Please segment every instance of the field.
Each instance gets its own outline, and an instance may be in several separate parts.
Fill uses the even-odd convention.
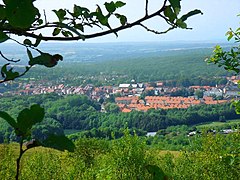
[[[240,119],[236,119],[238,120],[229,120],[225,122],[216,122],[206,123],[199,125],[195,126],[200,129],[205,128],[219,128],[227,126],[232,126],[237,124],[240,125]]]
[[[125,180],[142,178],[148,180],[154,179],[154,173],[162,174],[170,179],[229,179],[238,180],[240,176],[238,169],[239,167],[239,160],[238,156],[239,150],[239,133],[227,135],[214,135],[204,136],[202,140],[199,139],[194,147],[198,147],[197,151],[193,149],[189,151],[177,152],[179,151],[160,151],[156,149],[147,148],[142,138],[126,135],[119,140],[115,140],[110,143],[106,141],[98,139],[89,139],[83,138],[75,142],[76,148],[75,153],[61,152],[46,148],[35,148],[28,151],[23,157],[21,165],[21,179],[26,180],[30,179],[35,180],[56,179],[61,180],[84,179],[82,180],[96,179],[100,180],[105,179],[121,179]],[[17,144],[12,144],[8,145],[0,145],[0,179],[5,180],[10,179],[14,179],[17,153]]]

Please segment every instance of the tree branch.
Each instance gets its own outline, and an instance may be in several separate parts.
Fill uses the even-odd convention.
[[[10,81],[23,76],[30,70],[32,66],[26,66],[26,70],[21,74],[17,76],[13,79],[6,79],[0,80],[0,84],[6,82]]]
[[[145,11],[145,16],[148,16],[148,5],[149,1],[147,0],[146,0]]]
[[[230,30],[237,38],[238,39],[240,40],[240,36],[235,32],[231,29],[233,28],[230,28]]]
[[[20,59],[15,60],[7,58],[8,57],[4,56],[2,52],[0,50],[0,56],[7,61],[12,62],[14,62],[15,63],[20,61]]]
[[[154,30],[149,28],[146,26],[142,24],[139,25],[148,31],[151,32],[155,34],[164,34],[170,31],[171,30],[173,30],[175,28],[177,28],[173,26],[169,28],[165,31],[160,31],[162,32]]]
[[[44,12],[44,16],[45,24],[47,24],[47,18],[45,9],[43,10]]]
[[[102,36],[113,33],[116,33],[122,30],[128,29],[134,26],[141,25],[141,23],[150,19],[156,16],[160,16],[160,12],[161,14],[165,9],[165,5],[166,7],[167,0],[164,0],[162,7],[157,11],[149,15],[143,17],[135,21],[136,22],[129,23],[123,26],[119,26],[119,27],[108,30],[102,32],[85,35],[72,37],[59,37],[45,36],[41,36],[31,33],[33,32],[28,32],[15,29],[14,30],[10,28],[6,29],[0,28],[0,30],[4,31],[5,33],[9,33],[14,34],[20,36],[24,36],[42,40],[47,41],[68,41],[81,40],[90,39]]]

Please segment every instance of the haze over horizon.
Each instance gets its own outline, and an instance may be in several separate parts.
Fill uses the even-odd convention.
[[[204,0],[183,0],[182,3],[182,9],[181,14],[184,14],[192,10],[196,9],[200,9],[203,13],[203,15],[197,15],[192,17],[187,20],[188,27],[194,28],[192,30],[176,29],[167,33],[163,35],[157,35],[152,33],[146,32],[143,28],[139,27],[135,27],[130,29],[119,32],[119,36],[118,38],[113,34],[102,37],[86,40],[86,42],[127,42],[166,41],[226,41],[225,33],[231,28],[235,29],[239,26],[240,18],[236,16],[240,13],[240,5],[239,0],[210,0],[212,1]],[[102,5],[105,1],[103,0],[99,1],[95,0],[90,1],[84,0],[80,2],[77,0],[60,1],[56,0],[46,1],[48,0],[43,0],[39,1],[35,1],[35,5],[39,7],[46,10],[47,14],[51,18],[55,17],[54,13],[50,11],[53,9],[63,8],[72,9],[73,5],[76,4],[83,6],[87,6],[89,9],[93,10],[96,8],[96,4]],[[127,1],[121,0],[128,3],[127,5],[119,10],[119,11],[127,16],[129,22],[133,22],[135,20],[144,16],[145,11],[144,7],[145,3],[145,0],[135,0]],[[155,18],[150,21],[145,23],[147,25],[151,28],[154,28],[158,30],[165,30],[165,24],[157,19]],[[150,0],[149,3],[149,12],[154,12],[162,3],[162,1],[156,0]]]

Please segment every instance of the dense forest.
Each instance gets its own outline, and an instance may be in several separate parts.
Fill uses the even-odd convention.
[[[86,96],[76,95],[60,96],[56,94],[43,94],[43,95],[12,97],[4,97],[0,99],[0,103],[5,105],[0,108],[0,110],[9,112],[11,114],[16,116],[18,114],[19,110],[27,107],[31,104],[36,103],[41,104],[46,110],[45,121],[41,124],[37,125],[35,134],[42,135],[47,132],[53,132],[59,134],[63,133],[63,130],[69,129],[83,131],[95,131],[95,135],[87,135],[91,137],[111,138],[111,132],[119,133],[119,129],[129,128],[137,130],[139,135],[144,135],[148,132],[155,132],[170,126],[183,125],[191,126],[206,122],[223,121],[235,119],[239,119],[240,115],[237,115],[234,110],[229,104],[215,105],[205,105],[193,106],[187,109],[156,110],[150,109],[149,111],[145,112],[134,111],[129,113],[122,113],[114,110],[114,109],[106,113],[100,112],[101,104],[98,102],[91,100]],[[13,138],[10,134],[11,130],[2,119],[1,124],[2,143],[5,135],[5,138]],[[120,135],[115,134],[119,137]]]
[[[131,57],[119,60],[110,60],[95,62],[74,62],[73,66],[71,62],[62,62],[56,67],[49,69],[38,67],[31,71],[25,76],[16,81],[30,81],[28,80],[36,81],[41,80],[53,84],[57,82],[76,86],[89,84],[93,84],[97,86],[106,85],[117,85],[120,83],[129,83],[133,79],[137,82],[144,82],[165,81],[165,84],[171,86],[207,85],[214,86],[217,84],[225,84],[226,82],[225,76],[234,74],[225,71],[225,70],[217,67],[212,64],[207,64],[204,60],[210,56],[212,50],[207,48],[202,48],[202,49],[171,51],[158,55],[154,56],[150,54],[146,57]],[[188,77],[190,73],[192,77]]]

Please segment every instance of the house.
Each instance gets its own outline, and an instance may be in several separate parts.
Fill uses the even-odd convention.
[[[140,88],[144,88],[144,84],[142,83],[138,83],[138,87]]]
[[[121,112],[126,113],[128,113],[132,111],[132,110],[127,108],[123,108]]]
[[[148,137],[153,137],[158,133],[156,132],[149,132],[145,135]]]
[[[156,82],[156,86],[158,87],[162,87],[164,85],[163,82]]]
[[[117,104],[117,105],[120,109],[121,110],[125,108],[126,106],[126,104]]]
[[[187,136],[189,137],[192,136],[196,135],[198,133],[195,131],[191,131],[193,132],[189,132]]]
[[[130,84],[121,84],[120,83],[119,88],[129,88],[130,86]]]
[[[131,84],[131,87],[136,88],[138,88],[138,84]]]
[[[138,97],[134,96],[130,96],[132,97],[117,97],[115,98],[115,102],[118,104],[127,104],[125,105],[131,104],[133,100],[138,100]]]
[[[211,89],[204,92],[203,91],[203,96],[214,96],[219,97],[223,96],[223,91],[220,89],[214,87],[212,88]]]

